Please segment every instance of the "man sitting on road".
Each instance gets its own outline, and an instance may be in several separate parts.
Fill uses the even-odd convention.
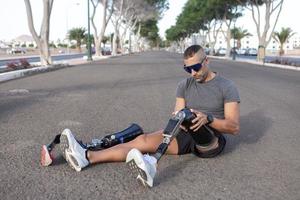
[[[235,135],[239,133],[239,106],[240,100],[238,92],[233,82],[212,71],[209,67],[209,61],[205,54],[204,49],[198,45],[193,45],[186,49],[184,53],[184,70],[192,76],[185,79],[178,84],[176,98],[175,113],[184,108],[189,108],[196,116],[191,125],[188,129],[182,126],[178,135],[171,141],[166,152],[167,154],[178,155],[193,153],[197,156],[204,158],[209,158],[214,157],[221,153],[226,143],[224,133]],[[145,153],[154,153],[162,142],[163,138],[163,130],[151,133],[141,135],[131,141],[98,151],[90,151],[80,145],[72,134],[70,130],[66,129],[62,134],[63,140],[61,140],[64,156],[70,165],[77,171],[79,171],[91,164],[102,163],[107,162],[134,161],[137,167],[137,178],[141,180],[143,184],[152,187],[157,165],[157,159],[152,156]],[[211,132],[201,128],[205,125],[210,127]]]

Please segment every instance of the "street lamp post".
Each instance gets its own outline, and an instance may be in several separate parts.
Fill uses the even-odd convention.
[[[88,61],[92,61],[92,57],[91,46],[90,29],[90,12],[89,1],[91,0],[87,0],[88,16],[88,36],[87,40],[88,38],[87,44],[88,42],[88,54],[87,59]]]
[[[235,31],[236,26],[235,25],[237,18],[233,18],[234,25],[233,38],[234,42],[233,47],[233,55],[232,60],[236,60],[236,37],[235,39],[236,35],[236,29]]]

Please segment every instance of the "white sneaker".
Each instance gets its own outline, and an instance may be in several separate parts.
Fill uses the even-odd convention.
[[[86,153],[87,149],[82,146],[75,138],[69,129],[65,129],[62,133],[60,139],[60,147],[64,157],[71,167],[75,169],[75,170],[79,172],[83,168],[89,165],[89,162],[86,157]]]
[[[153,180],[156,173],[156,171],[157,159],[154,157],[147,154],[143,155],[140,151],[136,149],[131,149],[127,155],[126,162],[129,167],[132,171],[137,176],[136,178],[145,186],[153,187]]]

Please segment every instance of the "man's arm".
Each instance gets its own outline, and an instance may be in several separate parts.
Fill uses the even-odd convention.
[[[183,109],[184,107],[185,109],[185,100],[186,99],[182,98],[177,97],[176,100],[174,111],[174,113],[179,111]]]
[[[239,103],[235,102],[224,103],[224,113],[225,119],[222,119],[214,118],[214,121],[209,125],[213,128],[214,128],[219,131],[222,132],[231,134],[236,135],[239,133],[239,122],[240,120]]]
[[[177,97],[176,99],[174,111],[174,112],[171,114],[176,115],[177,112],[185,108],[185,99],[183,98]],[[184,126],[180,125],[180,128],[184,130],[184,131],[188,131],[187,130]]]
[[[219,119],[214,117],[214,118],[213,122],[208,126],[210,126],[220,132],[225,133],[236,135],[239,133],[239,117],[240,119],[239,112],[239,103],[235,102],[224,103],[224,113],[225,119]],[[196,115],[197,116],[192,122],[195,124],[190,128],[194,131],[197,131],[200,127],[207,123],[207,115],[199,111],[193,110],[192,110]]]

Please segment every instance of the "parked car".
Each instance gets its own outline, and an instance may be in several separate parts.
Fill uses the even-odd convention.
[[[7,50],[7,54],[25,54],[26,52],[26,50],[22,48],[12,48]]]
[[[91,53],[94,54],[96,53],[96,51],[95,47],[92,47],[91,49]],[[87,51],[88,53],[88,48]]]
[[[208,48],[204,48],[204,50],[207,56],[208,54],[209,56],[210,49]]]
[[[239,48],[238,50],[237,47],[235,47],[231,49],[230,53],[232,56],[234,52],[237,56],[238,52]]]
[[[241,48],[243,49],[238,49],[237,52],[239,55],[246,55],[247,51],[247,49],[245,48]]]
[[[205,51],[206,55],[210,55],[210,51],[212,51],[212,55],[215,55],[215,50],[210,48],[205,48]]]
[[[252,56],[257,56],[257,49],[253,48],[250,48],[248,49],[246,54]]]
[[[107,47],[103,47],[102,50],[102,55],[111,55],[112,53],[111,49]]]
[[[216,55],[220,56],[224,56],[226,53],[226,48],[219,48],[217,51]]]

